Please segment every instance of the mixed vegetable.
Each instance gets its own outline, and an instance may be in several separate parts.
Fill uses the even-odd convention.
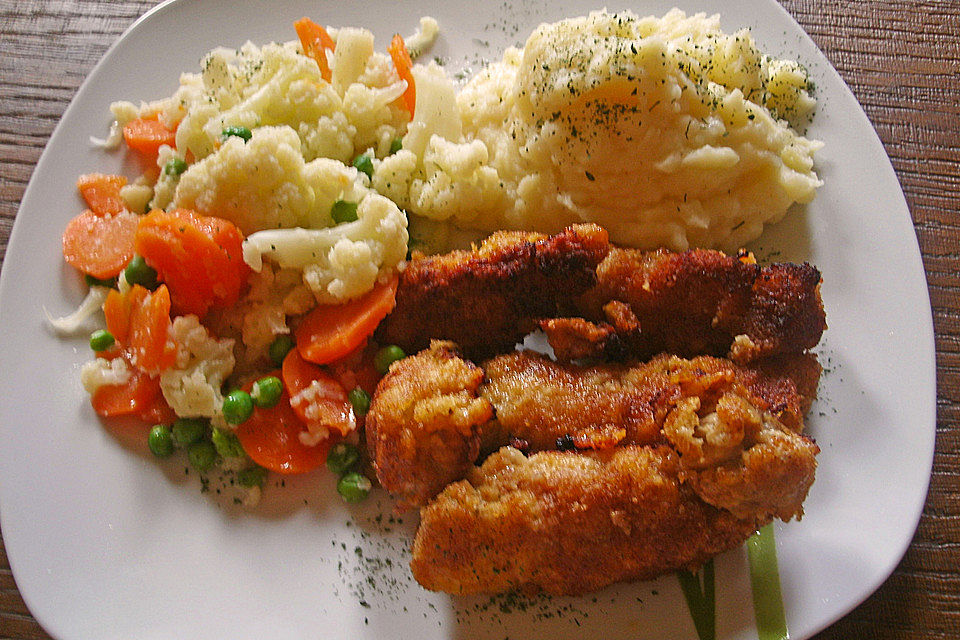
[[[84,275],[91,291],[79,316],[95,306],[102,308],[106,326],[91,333],[88,344],[96,357],[84,379],[95,411],[104,418],[132,416],[143,422],[145,442],[154,456],[164,459],[182,450],[193,468],[204,475],[219,466],[235,471],[238,485],[248,488],[262,488],[270,472],[292,475],[309,472],[324,464],[338,477],[337,490],[348,503],[363,500],[373,485],[364,474],[366,462],[357,437],[377,382],[393,362],[406,355],[396,346],[377,347],[370,339],[376,327],[395,305],[397,275],[381,276],[371,291],[340,304],[319,304],[288,319],[293,330],[282,328],[259,359],[235,370],[233,349],[245,347],[229,318],[249,293],[253,271],[244,258],[244,232],[230,220],[180,206],[133,212],[121,192],[129,183],[124,176],[93,173],[79,177],[77,188],[88,208],[68,223],[61,238],[65,261]],[[123,142],[148,167],[156,166],[160,177],[179,177],[195,163],[192,152],[177,153],[177,129],[155,115],[133,118],[122,127]],[[337,43],[327,30],[306,17],[293,23],[304,54],[316,63],[324,80],[332,81],[331,61]],[[407,86],[396,103],[412,117],[416,101],[411,61],[402,37],[397,35],[387,48],[397,75]],[[358,202],[338,198],[328,214],[335,226],[358,221]],[[183,403],[172,400],[173,390],[204,397],[210,410],[185,411],[182,406],[205,407],[204,402]],[[369,179],[375,171],[372,153],[360,153],[351,164]],[[254,133],[246,126],[224,126],[221,141],[236,137],[247,143]],[[402,146],[398,137],[391,145],[391,154]],[[191,376],[201,384],[183,382]],[[217,337],[222,329],[229,339]]]

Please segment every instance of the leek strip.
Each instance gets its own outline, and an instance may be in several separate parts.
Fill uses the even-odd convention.
[[[714,563],[711,558],[702,568],[703,581],[701,585],[700,573],[695,574],[685,570],[678,571],[677,576],[688,606],[699,640],[715,640],[716,636],[715,621],[715,600]]]
[[[768,523],[747,541],[747,548],[756,625],[759,640],[787,640],[789,637],[782,600],[773,525]]]

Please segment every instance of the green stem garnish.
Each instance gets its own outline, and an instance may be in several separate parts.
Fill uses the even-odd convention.
[[[747,548],[756,625],[759,640],[787,640],[789,636],[784,611],[779,576],[773,525],[769,524],[762,528],[747,541]]]
[[[712,558],[703,565],[702,571],[695,574],[685,570],[678,571],[678,579],[686,600],[699,640],[715,640],[716,636],[715,619],[715,593],[714,562]],[[700,576],[701,572],[704,578],[701,584]]]

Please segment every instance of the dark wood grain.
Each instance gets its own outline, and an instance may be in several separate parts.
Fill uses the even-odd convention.
[[[911,210],[928,278],[936,332],[938,398],[936,451],[929,493],[917,533],[904,559],[880,589],[846,617],[816,637],[820,640],[858,638],[944,640],[960,637],[960,212],[956,203],[960,202],[960,0],[929,0],[921,2],[784,0],[783,4],[812,37],[848,83],[875,126],[897,172]],[[19,203],[40,152],[80,83],[108,46],[140,15],[156,3],[149,1],[113,2],[107,0],[33,1],[0,0],[0,267]],[[18,593],[5,552],[0,544],[0,637],[27,640],[48,637],[33,619]]]

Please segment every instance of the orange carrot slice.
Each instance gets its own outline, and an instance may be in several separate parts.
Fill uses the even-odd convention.
[[[290,405],[289,395],[284,390],[278,403],[270,408],[255,407],[252,416],[237,427],[236,434],[247,455],[258,464],[268,469],[284,474],[292,474],[305,473],[317,468],[325,461],[330,447],[333,443],[333,437],[314,446],[303,445],[298,435],[304,431],[304,425]],[[276,371],[269,374],[279,377],[282,372]]]
[[[132,368],[130,379],[123,385],[105,385],[98,388],[92,396],[91,401],[93,407],[97,414],[104,417],[110,417],[128,415],[137,415],[146,410],[154,404],[160,392],[159,380],[136,368]]]
[[[112,215],[98,214],[92,211],[86,211],[71,220],[67,225],[62,236],[62,248],[65,261],[79,270],[100,279],[108,279],[118,275],[134,255],[134,239],[139,221],[138,215],[125,211]]]
[[[307,17],[304,17],[294,22],[294,26],[300,40],[305,55],[316,61],[324,80],[330,82],[332,78],[332,71],[327,60],[326,51],[333,51],[335,47],[334,41],[324,28]]]
[[[92,212],[98,215],[114,215],[122,213],[128,210],[125,202],[120,195],[120,191],[127,183],[126,177],[118,175],[111,175],[95,173],[82,175],[78,179],[77,188]]]
[[[173,365],[176,357],[176,347],[168,340],[171,323],[170,318],[171,301],[167,286],[161,285],[152,293],[143,287],[135,284],[128,293],[130,314],[128,339],[126,344],[131,362],[140,369],[152,373],[156,373]]]
[[[155,163],[158,155],[160,146],[165,145],[174,147],[176,143],[176,130],[169,129],[159,121],[157,115],[152,117],[138,118],[127,123],[123,128],[123,137],[128,147],[136,151],[147,161]]]
[[[346,392],[339,382],[317,365],[304,360],[296,349],[291,349],[285,358],[282,367],[284,386],[289,395],[292,409],[310,430],[324,428],[333,433],[344,436],[356,429],[356,421]]]
[[[414,111],[416,102],[415,95],[415,85],[412,71],[413,63],[404,41],[400,34],[395,34],[388,48],[388,52],[393,62],[399,77],[407,82],[407,88],[401,97],[406,108],[412,118]]]
[[[148,404],[145,408],[138,413],[138,417],[144,422],[148,424],[172,424],[178,417],[175,411],[171,408],[162,394],[162,390],[157,394],[152,403]]]
[[[395,305],[398,278],[395,276],[385,283],[376,285],[373,290],[359,298],[340,305],[321,305],[314,308],[304,317],[295,331],[297,349],[305,360],[318,364],[331,363],[345,356],[361,346]]]
[[[219,218],[202,216],[184,208],[168,212],[156,210],[140,218],[139,225],[135,235],[135,249],[158,274],[160,279],[169,287],[173,307],[177,314],[194,314],[202,318],[211,307],[228,307],[236,302],[247,280],[249,269],[242,259],[242,233],[231,222]]]
[[[103,311],[106,319],[107,329],[114,337],[117,343],[121,345],[126,344],[129,335],[130,321],[130,311],[129,296],[122,294],[116,289],[111,289],[108,294],[103,306]]]

